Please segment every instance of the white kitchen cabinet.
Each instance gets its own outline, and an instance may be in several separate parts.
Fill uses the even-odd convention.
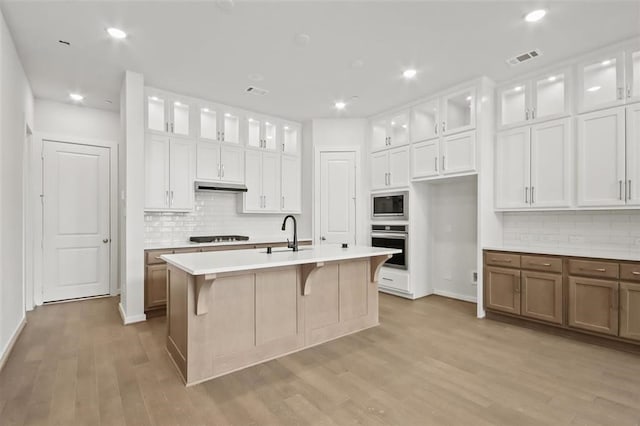
[[[240,112],[230,108],[219,105],[211,104],[202,104],[199,110],[199,138],[207,140],[239,144],[241,140],[240,128],[241,116]]]
[[[414,106],[411,109],[411,116],[410,125],[411,133],[411,142],[415,143],[435,138],[437,138],[439,134],[439,124],[440,120],[439,115],[439,99],[436,98]]]
[[[626,73],[627,87],[627,102],[636,102],[640,101],[640,48],[638,49],[630,49],[627,53],[626,59],[627,67]]]
[[[626,179],[627,205],[632,205],[636,206],[640,205],[640,104],[635,104],[627,107],[626,112]]]
[[[146,91],[146,128],[148,132],[163,134],[168,134],[182,136],[189,136],[193,133],[191,129],[192,123],[192,112],[193,108],[190,101],[185,98],[167,94],[161,91],[151,89]]]
[[[589,60],[581,62],[578,66],[578,98],[579,112],[584,112],[607,108],[624,104],[625,100],[625,89],[624,62],[625,56],[623,52],[616,52],[614,53],[601,54]]]
[[[244,183],[244,151],[242,147],[226,144],[211,142],[199,142],[197,145],[196,179],[203,180],[236,183]]]
[[[300,157],[288,155],[283,155],[281,159],[281,203],[280,208],[282,212],[293,213],[301,213],[301,162]]]
[[[577,121],[578,130],[577,147],[577,173],[578,205],[584,207],[616,206],[625,205],[624,187],[625,181],[625,107],[617,107],[610,109],[579,115]]]
[[[247,128],[247,146],[251,148],[264,149],[274,151],[278,149],[280,143],[278,126],[274,119],[270,119],[266,117],[252,116],[247,118],[246,122]]]
[[[572,152],[571,119],[566,118],[530,126],[521,127],[499,133],[497,138],[496,153],[496,209],[526,210],[532,208],[566,208],[571,206],[571,193],[572,175],[571,158]]]
[[[294,123],[287,123],[289,122],[283,124],[282,131],[283,136],[282,145],[282,149],[283,153],[290,155],[299,155],[301,148],[301,125]]]
[[[168,211],[188,211],[193,209],[193,184],[195,176],[195,167],[196,149],[193,141],[176,138],[172,139],[166,136],[148,134],[145,141],[145,210]]]
[[[402,111],[383,118],[377,119],[372,122],[371,135],[371,141],[372,151],[376,151],[392,147],[405,145],[409,143],[409,111]]]
[[[476,144],[475,131],[463,133],[457,134],[451,136],[443,137],[441,141],[442,163],[441,174],[445,175],[472,172],[476,170]]]
[[[475,129],[476,119],[475,103],[476,99],[475,88],[468,88],[443,96],[442,100],[443,114],[441,125],[441,133],[444,135],[449,135]]]
[[[243,194],[243,212],[248,213],[271,213],[280,211],[280,188],[281,176],[280,153],[262,152],[255,150],[247,150],[245,154],[245,181],[248,191]]]
[[[571,83],[570,79],[571,73],[569,68],[557,71],[546,73],[535,78],[505,85],[497,89],[498,97],[498,126],[503,129],[561,118],[570,115],[570,91]]]
[[[372,189],[382,189],[404,187],[408,186],[409,182],[409,147],[404,146],[385,151],[373,153],[371,157]]]
[[[419,178],[437,176],[439,173],[439,168],[440,156],[439,149],[440,143],[439,139],[433,139],[422,142],[413,144],[411,148],[412,153],[411,156],[412,165],[411,169],[413,178]]]

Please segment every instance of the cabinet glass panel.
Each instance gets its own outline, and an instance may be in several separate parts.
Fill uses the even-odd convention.
[[[387,145],[386,141],[387,135],[387,120],[380,120],[373,123],[372,128],[372,142],[373,148],[382,148]]]
[[[149,96],[147,100],[147,123],[148,129],[158,131],[166,131],[165,124],[166,123],[165,116],[165,100],[156,96]]]
[[[239,128],[240,130],[240,117],[236,114],[225,112],[224,116],[223,141],[227,142],[236,143],[240,142]]]
[[[217,140],[218,136],[217,119],[217,112],[205,107],[200,109],[200,137],[206,139]]]
[[[265,138],[266,144],[266,148],[272,150],[277,149],[277,127],[274,123],[266,121],[264,127]]]
[[[408,142],[408,125],[409,123],[408,114],[400,114],[393,117],[390,122],[391,141],[392,145],[399,145],[404,144]]]
[[[631,54],[631,68],[632,78],[630,82],[631,86],[631,97],[640,97],[640,51],[636,51]]]
[[[468,91],[457,95],[446,98],[446,126],[445,130],[449,132],[459,128],[470,126],[472,123],[472,108],[474,101],[473,91]]]
[[[618,99],[617,88],[617,60],[614,56],[597,61],[583,67],[583,107],[586,108],[614,102]]]
[[[423,103],[412,108],[411,123],[411,137],[413,142],[416,142],[433,138],[437,136],[438,132],[438,103],[437,99],[432,101]]]
[[[284,131],[284,152],[289,153],[297,153],[299,148],[298,145],[298,127],[285,125],[283,129]]]
[[[515,85],[511,88],[507,88],[502,91],[500,100],[501,104],[501,124],[506,125],[526,121],[526,91],[524,85]]]
[[[179,101],[175,101],[173,104],[173,133],[180,135],[189,135],[189,112],[190,110],[189,105]]]
[[[254,147],[261,147],[261,125],[260,121],[252,118],[248,118],[248,124],[247,145]]]
[[[535,118],[538,118],[565,113],[565,77],[564,73],[550,75],[536,81]]]

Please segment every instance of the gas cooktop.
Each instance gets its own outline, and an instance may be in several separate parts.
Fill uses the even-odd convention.
[[[191,242],[201,243],[222,242],[249,241],[249,236],[229,235],[218,235],[216,236],[193,236],[189,238]]]

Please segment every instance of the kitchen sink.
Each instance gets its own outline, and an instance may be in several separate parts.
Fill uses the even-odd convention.
[[[292,249],[283,247],[278,247],[280,248],[273,248],[272,250],[272,254],[279,253],[289,252],[293,252]],[[310,247],[299,247],[298,251],[305,251],[313,249]],[[263,253],[267,254],[267,250],[264,250],[260,252]]]

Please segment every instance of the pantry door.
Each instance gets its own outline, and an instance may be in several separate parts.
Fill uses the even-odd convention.
[[[356,152],[352,151],[342,152],[320,152],[320,233],[319,244],[339,244],[344,243],[355,244],[356,214]]]
[[[43,302],[47,302],[110,294],[110,148],[49,141],[45,140],[43,152],[43,245],[44,251]]]

